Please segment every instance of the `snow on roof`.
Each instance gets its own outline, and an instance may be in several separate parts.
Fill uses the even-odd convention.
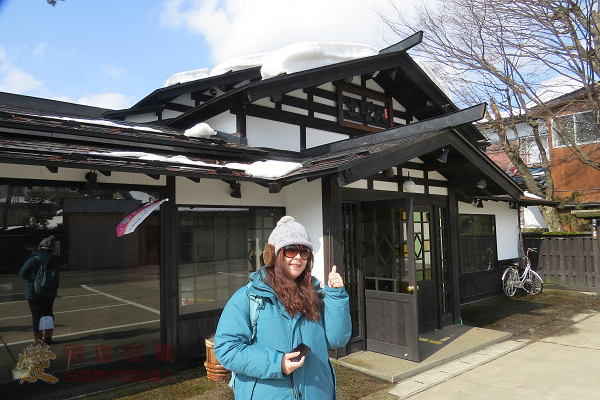
[[[257,178],[274,179],[284,176],[301,168],[303,164],[299,163],[270,160],[262,161],[255,162],[249,165],[245,164],[233,163],[227,164],[228,168],[245,170],[247,174]]]
[[[359,58],[377,55],[379,51],[370,45],[339,42],[303,42],[287,46],[275,52],[266,52],[232,58],[216,66],[208,74],[208,69],[201,69],[177,73],[168,78],[164,85],[166,87],[181,83],[202,79],[223,74],[232,71],[237,71],[255,67],[262,66],[261,71],[262,78],[266,79],[278,76],[347,61]],[[437,79],[431,78],[437,83]]]
[[[211,128],[207,123],[201,122],[186,130],[184,135],[189,137],[204,138],[209,138],[217,134],[217,132]]]
[[[234,71],[238,71],[255,67],[261,66],[265,58],[274,53],[270,52],[269,52],[255,54],[242,56],[229,59],[214,67],[210,72],[210,77],[215,76]]]
[[[113,121],[97,119],[87,119],[68,117],[53,116],[39,115],[35,116],[41,117],[55,119],[65,120],[79,122],[89,124],[93,124],[121,128],[130,128],[134,129],[147,131],[152,132],[163,133],[163,131],[152,128],[151,127],[136,125],[121,124]]]
[[[528,191],[524,191],[523,196],[530,197],[530,198],[539,199],[543,200],[543,198]]]
[[[414,59],[414,60],[419,66],[428,76],[441,91],[448,97],[450,97],[449,93],[447,92],[446,88],[442,83],[437,77],[437,76],[425,61],[421,59]]]
[[[142,152],[115,151],[106,153],[96,152],[91,152],[91,154],[106,156],[132,158],[136,158],[142,160],[146,160],[168,162],[198,166],[214,167],[219,168],[228,168],[236,170],[240,170],[253,177],[267,179],[276,179],[302,168],[302,163],[289,162],[272,160],[262,161],[258,161],[251,164],[234,163],[230,163],[223,165],[211,164],[200,161],[191,160],[185,156],[181,155],[168,157],[150,153]]]
[[[206,78],[209,77],[208,68],[203,68],[205,69],[200,69],[188,71],[177,73],[169,77],[165,82],[163,87],[167,87],[175,85],[180,83],[184,83]]]
[[[267,79],[281,75],[285,73],[288,74],[301,71],[365,57],[377,55],[378,51],[374,47],[362,44],[357,44],[337,42],[303,42],[287,46],[275,52],[264,60],[261,70],[262,79]]]
[[[582,88],[582,84],[576,80],[565,76],[560,75],[541,82],[540,88],[536,94],[541,101],[545,103],[576,90]],[[532,107],[536,105],[532,101],[527,107]]]

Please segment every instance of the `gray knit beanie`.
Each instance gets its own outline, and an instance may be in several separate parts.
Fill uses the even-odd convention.
[[[38,247],[38,250],[50,250],[54,251],[55,249],[55,238],[54,236],[50,236],[50,237],[43,239],[40,243]]]
[[[275,248],[275,255],[276,257],[280,249],[286,246],[296,244],[305,246],[313,252],[313,247],[311,243],[310,238],[305,228],[300,223],[296,222],[294,218],[290,216],[284,216],[279,221],[269,237],[268,243],[273,245]]]

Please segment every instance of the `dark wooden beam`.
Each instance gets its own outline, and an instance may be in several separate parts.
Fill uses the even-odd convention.
[[[160,214],[162,228],[160,231],[161,253],[160,280],[160,288],[161,294],[160,298],[161,324],[161,343],[169,344],[173,346],[173,353],[174,360],[188,358],[178,353],[177,326],[179,292],[179,268],[178,264],[180,244],[178,238],[178,227],[176,189],[176,180],[174,176],[167,176],[166,181],[166,196],[169,200],[162,205]]]
[[[379,54],[391,53],[401,51],[405,51],[421,43],[423,38],[423,31],[419,31],[414,34],[403,40],[393,45],[383,49],[379,51]]]
[[[482,118],[485,110],[485,104],[481,104],[460,111],[433,119],[402,126],[396,127],[361,137],[348,139],[346,140],[312,148],[302,152],[303,156],[315,156],[337,151],[347,150],[361,146],[375,144],[407,136],[425,132],[433,132],[451,128],[460,125],[467,124]],[[444,144],[438,143],[438,147],[442,147]],[[430,151],[432,149],[430,144]]]
[[[318,129],[351,136],[356,136],[359,134],[364,134],[364,131],[340,126],[335,122],[314,118],[290,112],[275,110],[271,108],[250,104],[246,105],[247,116],[251,116],[264,119],[281,122]]]
[[[466,159],[470,160],[473,165],[485,176],[496,183],[499,186],[508,194],[515,199],[519,199],[522,192],[522,189],[500,169],[497,165],[486,156],[474,145],[458,136],[450,136],[450,142],[451,146],[458,150]]]
[[[439,143],[443,143],[448,141],[449,132],[443,131],[418,140],[391,148],[359,160],[353,163],[347,164],[342,172],[341,180],[341,184],[346,185],[361,179],[363,179],[375,174],[380,171],[393,166],[399,165],[421,154],[427,153],[431,147],[431,142]],[[401,147],[403,151],[397,151]]]
[[[451,284],[452,290],[452,297],[451,301],[454,320],[454,324],[458,325],[462,323],[460,309],[460,280],[461,274],[460,265],[460,245],[459,241],[460,235],[459,227],[458,202],[453,190],[449,190],[448,197],[448,214],[447,221],[448,225],[449,253],[449,260],[447,260],[452,280]]]

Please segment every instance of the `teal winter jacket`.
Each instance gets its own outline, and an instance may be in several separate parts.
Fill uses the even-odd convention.
[[[39,269],[43,260],[49,263],[49,268],[55,268],[58,272],[59,266],[59,257],[50,251],[43,250],[27,260],[19,272],[19,277],[28,281],[27,282],[25,290],[25,298],[33,300],[40,299],[55,298],[57,295],[57,289],[51,294],[47,296],[41,295],[35,292],[34,287],[34,282]]]
[[[349,341],[351,333],[351,324],[349,312],[349,299],[344,287],[338,288],[321,287],[317,278],[312,279],[318,292],[324,291],[324,310],[319,321],[312,321],[299,314],[292,316],[288,314],[275,293],[263,280],[265,274],[263,268],[250,276],[252,284],[241,288],[230,299],[221,315],[214,341],[215,356],[224,367],[236,373],[234,392],[236,400],[252,399],[257,400],[283,400],[288,399],[311,400],[336,400],[335,387],[335,373],[329,359],[327,349],[344,346]],[[307,345],[313,350],[306,358],[304,364],[289,375],[284,375],[281,368],[283,354],[288,353],[301,342]],[[252,328],[250,317],[250,308],[249,291],[263,298],[264,306],[260,311],[257,321],[257,331],[255,341],[251,344]]]

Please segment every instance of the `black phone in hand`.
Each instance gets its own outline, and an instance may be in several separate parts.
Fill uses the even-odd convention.
[[[289,352],[292,353],[300,351],[299,355],[290,359],[292,362],[296,362],[300,361],[301,358],[307,355],[311,352],[311,348],[303,343],[301,343],[296,347]]]

